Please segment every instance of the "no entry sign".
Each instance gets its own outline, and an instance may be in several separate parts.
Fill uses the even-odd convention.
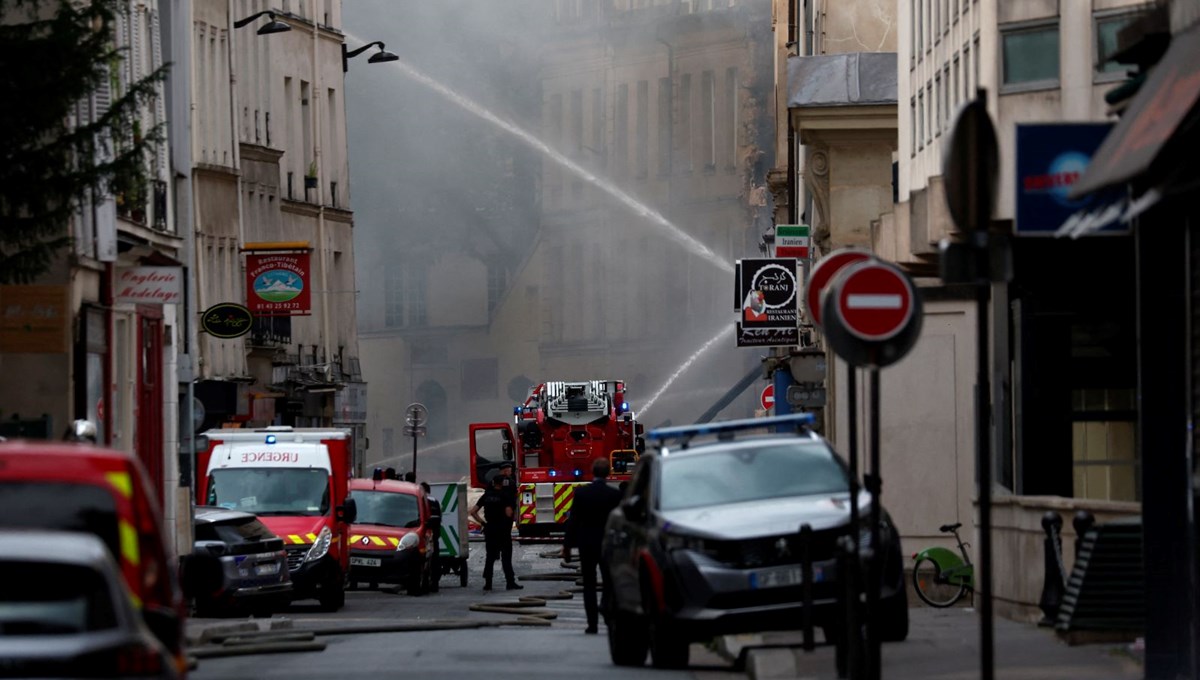
[[[903,330],[912,317],[915,292],[907,276],[895,268],[878,261],[872,261],[855,267],[848,271],[840,286],[837,297],[838,312],[847,331],[865,341],[883,341],[894,337]]]
[[[773,384],[768,384],[763,390],[760,397],[761,404],[764,410],[769,410],[773,408],[775,401],[775,390]]]
[[[806,310],[811,321],[818,329],[822,328],[822,322],[820,305],[821,295],[823,291],[838,272],[842,269],[851,264],[869,259],[871,255],[866,251],[851,249],[839,249],[822,258],[814,267],[807,282],[804,297]]]
[[[915,286],[907,274],[889,262],[871,257],[844,267],[830,281],[821,296],[822,328],[830,345],[838,355],[852,365],[879,367],[890,365],[904,356],[916,342],[921,326],[921,302]]]

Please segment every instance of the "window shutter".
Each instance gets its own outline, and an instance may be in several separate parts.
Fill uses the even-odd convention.
[[[95,219],[95,257],[102,262],[115,262],[117,257],[116,206],[114,199],[110,192],[103,188],[97,191],[94,199]],[[91,98],[91,122],[96,122],[108,112],[112,101],[111,83],[113,79],[105,67],[98,86],[93,92]],[[96,162],[103,162],[111,157],[111,137],[108,130],[96,133]]]
[[[161,28],[158,11],[151,10],[149,14],[151,39],[152,43],[151,66],[152,72],[158,70],[163,64],[161,37]],[[168,145],[165,141],[158,144],[156,156],[156,164],[157,178],[161,181],[168,181],[170,176],[169,170]],[[156,126],[167,122],[165,103],[165,90],[164,83],[160,82],[156,87],[155,109],[154,122]]]

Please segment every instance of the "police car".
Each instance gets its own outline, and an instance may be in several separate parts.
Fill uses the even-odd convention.
[[[611,657],[616,665],[641,666],[649,651],[655,667],[679,667],[687,665],[689,644],[719,635],[799,628],[804,606],[802,525],[812,529],[808,544],[812,568],[812,612],[814,625],[824,628],[827,640],[839,635],[840,591],[836,563],[836,543],[840,537],[856,531],[863,547],[869,547],[870,493],[859,494],[861,526],[850,527],[849,476],[846,467],[825,440],[807,428],[809,413],[655,430],[648,435],[660,448],[642,457],[620,506],[609,516],[601,559],[611,593],[607,621]],[[880,620],[882,640],[903,640],[908,634],[908,613],[898,532],[885,510],[881,514],[879,551],[883,556]],[[779,425],[793,426],[796,433],[760,433]]]

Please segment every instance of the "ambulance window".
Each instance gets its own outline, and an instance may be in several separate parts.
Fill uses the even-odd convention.
[[[92,533],[102,539],[116,558],[120,554],[116,505],[111,492],[99,486],[51,482],[23,482],[7,481],[0,483],[0,526],[8,528],[41,528]]]

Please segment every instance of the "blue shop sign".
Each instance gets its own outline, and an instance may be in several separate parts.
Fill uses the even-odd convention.
[[[1052,236],[1074,215],[1083,211],[1091,211],[1109,202],[1118,203],[1124,195],[1118,190],[1072,200],[1067,197],[1073,186],[1085,172],[1094,154],[1113,127],[1113,123],[1040,123],[1016,125],[1015,233],[1019,235]],[[1119,220],[1115,221],[1095,233],[1122,234],[1128,232],[1128,227]]]

